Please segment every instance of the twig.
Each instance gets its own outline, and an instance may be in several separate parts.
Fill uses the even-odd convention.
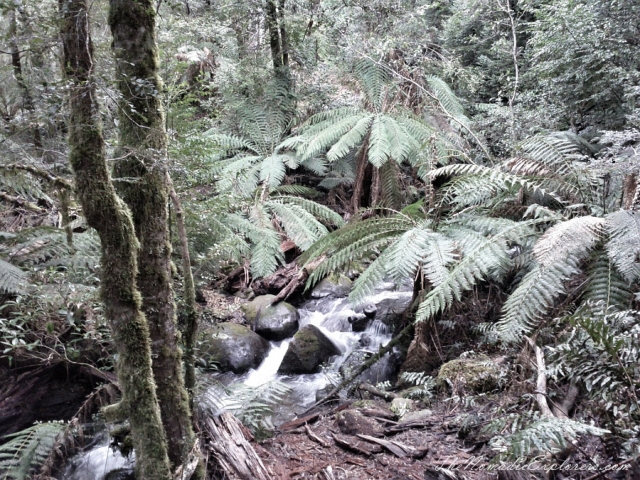
[[[525,338],[535,353],[536,357],[538,374],[536,388],[536,397],[539,408],[543,416],[550,417],[555,417],[549,406],[546,399],[547,393],[547,384],[545,372],[546,368],[544,358],[544,354],[541,348],[537,346],[531,338],[525,336]]]

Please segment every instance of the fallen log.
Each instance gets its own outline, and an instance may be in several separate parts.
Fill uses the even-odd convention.
[[[210,441],[204,446],[210,453],[220,470],[231,480],[270,480],[270,477],[261,459],[257,454],[247,439],[237,419],[229,412],[224,412],[220,416],[207,418],[202,422],[202,426]]]
[[[375,396],[382,398],[387,401],[391,401],[395,398],[398,398],[398,395],[392,392],[382,391],[367,383],[362,383],[358,385],[358,389],[368,392]]]

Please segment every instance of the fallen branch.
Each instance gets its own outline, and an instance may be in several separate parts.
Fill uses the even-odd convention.
[[[307,434],[310,439],[318,443],[324,447],[330,447],[329,443],[324,440],[313,432],[308,425],[309,424],[305,424],[305,429]]]
[[[348,437],[332,433],[332,436],[337,445],[341,448],[368,456],[372,455],[374,453],[379,453],[383,450],[380,446],[376,445],[372,446],[364,442],[359,441],[353,437],[350,438]]]
[[[391,401],[395,398],[399,398],[397,394],[380,390],[371,385],[367,383],[361,383],[358,387],[358,389],[363,390],[370,393],[375,396],[382,398],[387,401]]]
[[[10,203],[12,203],[27,210],[32,211],[38,213],[43,213],[46,211],[34,203],[25,200],[19,197],[10,195],[4,192],[0,192],[0,199],[4,200]]]
[[[544,357],[544,354],[541,348],[537,346],[531,338],[525,336],[525,338],[531,347],[536,356],[536,361],[538,373],[536,387],[536,398],[541,414],[547,417],[555,417],[547,402],[547,384],[545,372],[546,368]]]
[[[358,437],[369,442],[377,444],[382,446],[398,457],[400,458],[404,458],[408,457],[412,449],[408,447],[397,442],[391,442],[386,440],[373,437],[367,435],[357,434]]]

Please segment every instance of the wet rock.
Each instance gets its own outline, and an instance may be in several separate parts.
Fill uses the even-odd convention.
[[[394,380],[400,360],[398,352],[394,351],[385,355],[356,378],[357,383],[365,382],[374,385],[382,382]],[[351,353],[340,367],[339,372],[344,378],[348,378],[355,370],[365,362],[370,359],[373,353],[365,350],[356,350]]]
[[[364,416],[361,412],[357,410],[350,409],[338,413],[336,416],[336,424],[342,433],[350,435],[355,435],[360,434],[372,436],[381,436],[383,432],[383,429],[377,421],[369,417]]]
[[[455,393],[470,392],[486,392],[494,390],[501,386],[503,377],[503,371],[501,367],[487,356],[483,354],[468,358],[459,358],[446,363],[441,366],[437,379],[439,386],[449,386]]]
[[[247,320],[252,324],[254,331],[269,341],[279,341],[292,336],[298,329],[299,314],[296,308],[286,302],[281,302],[271,305],[276,296],[273,295],[262,295],[245,304],[241,307]]]
[[[339,298],[348,296],[353,282],[346,276],[342,274],[337,275],[332,275],[324,279],[312,290],[311,295],[312,298],[321,298],[328,297]]]
[[[133,469],[118,469],[110,472],[105,475],[104,480],[135,480],[135,474]]]
[[[348,317],[348,320],[351,326],[353,332],[361,332],[365,331],[369,322],[369,318],[364,314],[356,314],[356,315]]]
[[[375,303],[376,310],[375,317],[378,320],[388,325],[392,325],[407,309],[410,305],[412,296],[412,292],[397,291],[399,292],[388,292],[388,294]]]
[[[321,364],[333,356],[341,353],[338,347],[317,327],[313,325],[306,325],[295,334],[286,352],[282,362],[277,373],[286,374],[291,374],[314,373],[318,371]]]
[[[244,326],[231,323],[221,323],[213,327],[206,329],[201,336],[200,355],[203,361],[208,364],[216,363],[221,372],[231,371],[235,373],[242,373],[259,365],[267,355],[269,348],[269,342]]]

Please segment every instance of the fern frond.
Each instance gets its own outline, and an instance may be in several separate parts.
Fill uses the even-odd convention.
[[[326,150],[337,142],[343,136],[353,129],[365,115],[361,113],[343,118],[327,126],[314,135],[310,132],[307,133],[308,142],[299,148],[298,152],[304,161]]]
[[[0,259],[0,292],[15,294],[19,294],[24,293],[28,278],[27,274],[13,265],[5,261]]]
[[[570,256],[582,258],[595,247],[596,243],[602,239],[604,231],[605,219],[591,216],[581,216],[562,222],[548,229],[535,245],[533,253],[540,265],[546,267],[563,261]]]
[[[333,162],[345,156],[352,149],[360,145],[369,131],[374,115],[367,115],[362,118],[330,148],[326,155],[328,161]]]
[[[459,122],[464,125],[468,125],[470,120],[465,116],[463,107],[459,100],[448,85],[442,79],[432,76],[425,78],[431,90],[431,91],[447,114],[455,118]]]
[[[595,259],[591,262],[587,271],[588,279],[588,283],[583,296],[583,301],[594,303],[601,302],[605,307],[605,309],[613,308],[619,310],[625,310],[629,308],[633,297],[633,293],[628,283],[620,274],[607,254],[602,250],[598,249],[595,253]]]
[[[316,202],[303,198],[291,196],[283,196],[274,197],[272,201],[285,204],[293,204],[299,206],[311,214],[315,217],[327,222],[327,224],[339,227],[344,226],[344,221],[340,215],[329,208]]]
[[[601,436],[611,432],[591,425],[566,418],[545,417],[507,437],[494,437],[490,442],[491,447],[502,454],[503,459],[523,459],[547,453],[556,453],[567,447],[568,443],[574,444],[580,435],[588,435]]]
[[[611,260],[625,280],[632,283],[640,279],[640,213],[622,210],[606,216],[606,225],[610,238],[607,244],[607,250]]]
[[[56,440],[68,427],[62,422],[47,422],[45,423],[38,423],[22,431],[5,436],[6,443],[0,446],[0,473],[3,479],[26,480],[31,472],[45,461],[55,444]]]
[[[536,136],[524,142],[521,147],[527,156],[545,165],[557,174],[562,176],[566,175],[573,170],[572,161],[581,157],[580,150],[577,145],[563,136],[551,134],[543,136]]]
[[[371,105],[379,112],[382,108],[384,88],[389,84],[389,73],[385,68],[368,59],[360,59],[355,65],[355,72],[362,89]]]
[[[373,164],[375,167],[379,168],[390,158],[391,150],[388,135],[382,115],[377,115],[373,120],[369,141],[367,154],[369,162]]]
[[[463,248],[463,257],[453,268],[440,284],[431,290],[420,305],[416,314],[416,321],[424,321],[449,307],[453,303],[454,299],[459,301],[463,292],[472,288],[479,280],[490,277],[497,272],[505,272],[513,263],[508,251],[511,243],[519,243],[522,239],[535,234],[532,229],[537,223],[541,223],[538,219],[522,222],[512,222],[506,227],[489,238],[469,230],[458,227],[453,227],[449,230],[443,229],[442,233],[457,240]]]
[[[556,298],[566,293],[565,282],[572,277],[580,272],[573,258],[545,267],[537,264],[527,273],[517,287],[504,304],[502,317],[495,327],[498,334],[503,341],[510,343],[521,341],[523,335],[531,332],[554,305]]]

